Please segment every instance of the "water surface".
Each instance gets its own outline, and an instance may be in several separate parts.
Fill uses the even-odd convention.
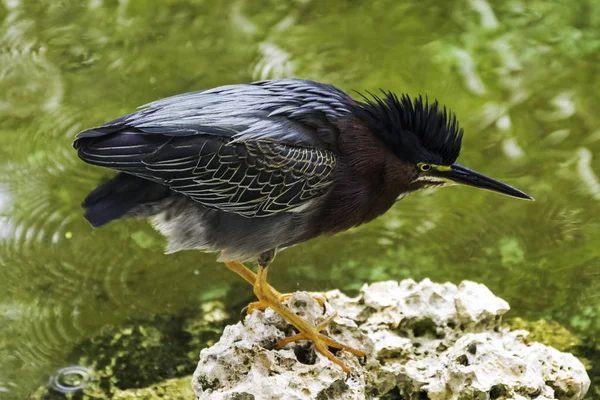
[[[75,133],[132,111],[138,106],[169,95],[226,84],[292,76],[325,81],[347,90],[384,89],[435,98],[455,111],[466,133],[460,163],[513,185],[536,197],[534,204],[470,188],[450,188],[410,195],[377,221],[331,238],[319,238],[279,254],[269,276],[279,291],[340,289],[354,291],[364,282],[408,278],[458,282],[468,279],[484,283],[512,305],[511,317],[555,320],[586,340],[585,357],[598,359],[600,324],[600,85],[600,1],[519,1],[451,0],[314,1],[99,0],[4,0],[0,6],[0,396],[22,398],[60,369],[69,366],[72,348],[110,327],[157,315],[173,315],[219,297],[233,314],[253,293],[212,256],[193,251],[163,256],[164,239],[143,221],[121,221],[93,230],[83,218],[79,204],[88,192],[114,173],[79,162],[71,146]]]

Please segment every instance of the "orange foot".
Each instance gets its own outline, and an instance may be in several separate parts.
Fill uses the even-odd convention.
[[[270,305],[263,301],[257,301],[249,304],[244,308],[245,314],[251,314],[255,310],[263,310],[269,307]],[[314,300],[323,308],[323,314],[326,310],[325,303],[327,300],[326,293],[309,293]],[[293,295],[293,293],[280,294],[280,293],[271,288],[273,294],[277,299],[281,303],[282,303],[290,299]]]
[[[361,357],[365,357],[365,352],[339,343],[321,333],[337,316],[337,312],[329,317],[322,323],[317,326],[313,326],[293,312],[287,306],[282,303],[282,298],[289,298],[290,295],[282,295],[272,289],[266,282],[267,268],[259,266],[259,270],[254,288],[254,292],[260,301],[251,303],[248,308],[249,313],[257,309],[271,308],[299,331],[298,334],[282,339],[278,342],[277,347],[281,348],[290,343],[302,340],[309,340],[313,342],[317,350],[323,355],[336,364],[340,366],[345,373],[351,372],[346,365],[332,354],[327,347],[330,347],[344,350]],[[318,297],[323,301],[319,303],[323,305],[325,300],[322,295]]]
[[[253,285],[258,301],[250,304],[247,308],[248,314],[255,310],[263,310],[268,307],[272,308],[273,310],[296,328],[299,332],[298,334],[285,338],[279,341],[277,347],[281,348],[292,342],[303,340],[309,340],[313,342],[317,350],[327,358],[336,364],[340,366],[345,373],[351,372],[346,365],[338,359],[329,351],[328,347],[345,350],[360,357],[365,357],[365,352],[339,343],[328,337],[320,333],[323,330],[338,316],[336,312],[322,323],[315,327],[310,324],[296,314],[282,302],[290,298],[292,294],[281,294],[270,286],[266,281],[267,275],[267,266],[259,266],[258,275],[251,271],[242,264],[236,261],[226,261],[225,265]],[[312,294],[313,298],[324,308],[326,299],[325,294]]]

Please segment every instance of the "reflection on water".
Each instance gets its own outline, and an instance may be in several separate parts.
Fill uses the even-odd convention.
[[[554,1],[382,1],[212,2],[177,0],[158,5],[144,0],[112,1],[3,0],[0,4],[0,265],[0,392],[20,398],[74,361],[67,358],[76,344],[125,321],[157,315],[177,315],[183,307],[196,307],[221,297],[231,311],[252,298],[252,292],[208,255],[191,252],[163,256],[163,239],[143,221],[122,221],[94,231],[83,219],[79,204],[86,194],[113,173],[80,163],[70,145],[78,131],[134,110],[137,106],[168,95],[224,84],[295,75],[333,83],[347,90],[382,88],[437,98],[456,112],[466,132],[460,163],[523,189],[537,199],[531,204],[468,188],[453,188],[409,196],[378,221],[331,238],[321,238],[283,252],[273,266],[272,281],[280,290],[341,288],[354,291],[363,281],[429,277],[437,281],[471,279],[483,282],[512,305],[515,317],[553,319],[589,340],[588,357],[596,359],[600,329],[600,212],[600,127],[597,106],[600,99],[600,75],[597,70],[600,41],[600,0],[577,3]]]

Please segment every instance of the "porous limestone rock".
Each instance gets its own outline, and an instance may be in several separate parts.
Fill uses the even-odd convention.
[[[347,377],[340,368],[315,351],[308,341],[293,343],[280,350],[275,348],[279,339],[294,334],[293,329],[270,309],[252,312],[243,323],[227,326],[218,344],[202,350],[192,383],[199,400],[219,400],[390,399],[466,400],[471,399],[582,399],[591,384],[583,366],[574,356],[538,343],[528,343],[526,331],[513,331],[501,327],[501,316],[510,309],[505,301],[495,296],[483,285],[466,281],[457,286],[449,283],[436,284],[427,279],[421,281],[383,282],[363,286],[357,298],[350,298],[336,290],[327,293],[328,303],[325,312],[308,293],[295,293],[288,303],[295,312],[315,325],[322,321],[335,310],[340,314],[324,332],[336,340],[367,352],[366,361],[344,351],[337,352],[337,356],[352,370]]]

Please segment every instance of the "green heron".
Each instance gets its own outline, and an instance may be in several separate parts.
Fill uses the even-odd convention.
[[[270,307],[299,330],[299,334],[280,340],[279,347],[298,340],[311,340],[318,351],[348,372],[348,368],[329,351],[328,347],[343,349],[364,357],[364,352],[343,345],[320,333],[335,316],[316,327],[306,322],[281,302],[288,298],[267,284],[267,269],[278,251],[323,234],[331,235],[369,221],[383,214],[405,195],[423,188],[462,184],[491,190],[522,199],[532,199],[527,194],[455,163],[460,151],[463,132],[452,113],[438,104],[385,92],[380,96],[369,94],[358,101],[333,86],[307,80],[283,79],[225,86],[178,95],[153,102],[136,112],[78,134],[74,142],[80,158],[87,163],[120,171],[113,179],[92,191],[84,201],[85,217],[95,228],[120,218],[152,218],[153,225],[168,238],[167,253],[190,249],[219,253],[219,260],[251,284],[259,301],[249,304],[248,311]],[[249,261],[258,262],[256,274],[241,263]]]

